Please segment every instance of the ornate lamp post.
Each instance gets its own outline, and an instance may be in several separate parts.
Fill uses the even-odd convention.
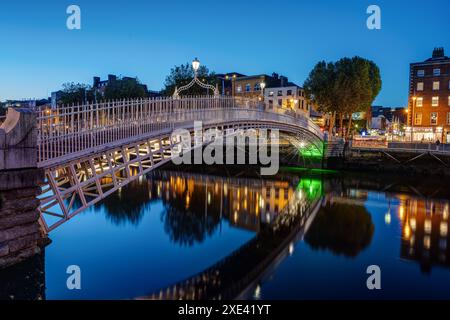
[[[173,98],[178,99],[180,98],[180,93],[189,89],[195,84],[199,85],[200,87],[214,91],[214,96],[219,98],[219,94],[218,85],[215,87],[211,85],[203,83],[203,82],[198,79],[198,71],[200,67],[200,62],[196,57],[192,62],[192,67],[194,71],[194,77],[190,83],[184,86],[180,87],[181,88],[176,87],[173,96]]]

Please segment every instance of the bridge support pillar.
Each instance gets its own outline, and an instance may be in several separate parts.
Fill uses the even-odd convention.
[[[37,168],[37,121],[35,112],[30,109],[15,109],[9,108],[6,120],[5,120],[0,127],[0,170],[11,170],[27,168]]]
[[[36,198],[41,192],[39,185],[44,179],[44,171],[37,169],[25,169],[16,171],[0,171],[0,269],[19,263],[41,252],[45,237],[40,226],[39,220],[40,216],[39,208],[40,200]]]

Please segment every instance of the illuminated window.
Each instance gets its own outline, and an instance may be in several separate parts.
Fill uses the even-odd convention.
[[[430,114],[430,125],[437,125],[438,119],[438,114],[435,112],[434,112]]]
[[[441,72],[441,69],[437,68],[435,69],[433,69],[433,75],[436,76],[440,76]]]
[[[423,70],[418,70],[417,72],[417,76],[420,77],[424,77],[425,73],[425,71]]]
[[[423,105],[423,97],[418,97],[420,98],[417,98],[416,102],[416,106],[418,107],[422,107]]]
[[[240,92],[238,93],[242,92],[242,87],[240,84],[237,88],[237,92]]]
[[[439,106],[439,97],[432,97],[432,106],[435,107]]]
[[[448,98],[448,106],[450,106],[450,95]]]
[[[435,81],[434,83],[433,81],[433,90],[437,91],[438,90],[440,89],[440,83],[439,81]]]
[[[450,125],[450,112],[447,112],[447,125]]]
[[[424,89],[424,83],[422,82],[418,82],[417,85],[417,91],[423,91]]]
[[[416,113],[415,116],[415,125],[421,125],[422,123],[422,113]]]
[[[269,97],[273,97],[274,96],[274,92],[272,91],[269,92]]]

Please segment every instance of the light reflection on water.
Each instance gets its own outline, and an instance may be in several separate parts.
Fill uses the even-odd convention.
[[[251,299],[295,299],[450,298],[448,287],[450,282],[449,187],[443,182],[401,179],[389,177],[367,176],[305,174],[299,175],[289,171],[264,180],[250,172],[231,173],[225,177],[221,168],[208,173],[160,171],[149,177],[135,181],[57,229],[51,235],[52,243],[46,248],[43,266],[35,280],[38,293],[28,289],[29,298],[43,297],[49,299],[125,299],[145,296],[197,274],[225,258],[266,230],[273,223],[294,196],[319,199],[321,208],[306,227],[307,233],[285,243],[285,253],[255,278],[253,284],[240,297]],[[382,272],[382,291],[373,292],[366,289],[366,267],[373,264],[380,265]],[[69,291],[66,287],[66,267],[74,264],[80,266],[82,271],[82,291]],[[12,270],[3,278],[0,272],[0,286],[3,279],[23,278],[22,269]],[[35,271],[39,263],[35,262],[29,266]],[[18,291],[22,285],[17,281]]]

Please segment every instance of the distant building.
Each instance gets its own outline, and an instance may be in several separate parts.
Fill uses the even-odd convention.
[[[416,141],[435,141],[438,139],[441,141],[450,142],[450,58],[444,55],[444,48],[435,48],[433,52],[432,57],[422,62],[415,63],[411,63],[410,68],[409,102],[408,109],[408,120],[407,137]]]
[[[262,97],[261,83],[264,83],[266,88],[284,87],[296,84],[289,84],[288,77],[280,76],[274,72],[271,76],[264,74],[250,76],[236,77],[232,78],[232,95],[236,97],[255,98]]]
[[[306,101],[304,92],[302,88],[293,83],[285,82],[286,86],[274,87],[269,87],[264,90],[264,99],[266,107],[266,110],[273,111],[280,113],[288,113],[292,112],[297,113],[303,113],[309,117],[310,113],[310,108]]]
[[[221,94],[227,96],[232,96],[233,94],[233,83],[234,79],[242,77],[246,77],[244,76],[246,75],[235,72],[230,72],[232,73],[218,74],[216,75],[217,79],[217,83],[219,84],[219,88],[221,89]]]
[[[372,117],[371,124],[371,129],[379,130],[384,131],[387,129],[390,122],[389,121],[384,115],[379,115],[375,117]]]

